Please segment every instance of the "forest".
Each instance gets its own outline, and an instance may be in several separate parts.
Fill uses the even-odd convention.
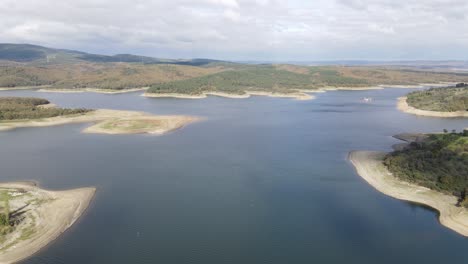
[[[432,88],[427,90],[419,91],[412,92],[407,95],[407,104],[418,109],[432,111],[448,112],[461,111],[468,111],[468,84],[464,83],[459,83],[454,87],[436,88]]]
[[[45,108],[41,107],[50,103],[48,100],[39,98],[17,97],[0,97],[0,121],[20,120],[27,119],[33,119],[53,117],[66,115],[79,114],[83,114],[93,110],[85,109],[75,109],[57,108],[53,107],[49,108]]]
[[[273,92],[287,92],[296,89],[314,89],[314,84],[313,79],[308,75],[281,70],[276,70],[275,68],[265,66],[263,67],[255,67],[245,70],[231,70],[187,80],[177,81],[153,85],[148,91],[151,93],[170,93],[199,94],[208,91],[219,91],[238,94],[243,94],[245,90],[267,90]]]
[[[205,92],[214,91],[238,94],[242,94],[249,90],[258,90],[270,92],[292,93],[298,90],[306,89],[310,90],[325,87],[362,87],[386,84],[390,85],[394,84],[407,85],[429,82],[437,82],[447,80],[461,80],[467,77],[449,73],[430,73],[414,71],[410,72],[402,70],[378,68],[379,67],[352,67],[330,66],[303,66],[282,64],[276,65],[265,64],[261,65],[247,65],[240,64],[232,65],[223,71],[189,79],[153,84],[148,91],[150,93],[168,93],[199,94]]]
[[[285,64],[244,64],[198,60],[193,60],[191,65],[184,65],[184,61],[170,64],[152,64],[125,62],[90,62],[86,61],[43,64],[8,62],[4,65],[0,64],[0,87],[12,88],[30,86],[45,86],[49,89],[70,89],[93,88],[118,90],[147,87],[152,87],[149,92],[169,92],[194,94],[203,91],[219,91],[241,93],[248,89],[288,92],[294,92],[298,89],[315,89],[328,86],[335,87],[357,87],[381,85],[412,85],[422,83],[428,83],[454,81],[465,81],[468,76],[457,73],[442,73],[400,70],[395,68],[348,66],[305,66]]]
[[[288,93],[295,92],[302,89],[315,89],[326,86],[365,86],[370,84],[366,79],[362,79],[346,76],[335,69],[326,67],[302,67],[290,65],[252,65],[250,66],[239,66],[232,70],[228,70],[196,78],[152,85],[148,92],[151,93],[170,93],[199,94],[203,92],[216,91],[238,94],[242,94],[248,90]]]
[[[431,134],[423,140],[410,143],[405,149],[390,153],[384,158],[384,163],[392,174],[403,180],[433,189],[439,191],[452,194],[460,198],[460,204],[468,208],[468,130],[458,133],[455,131],[449,132],[445,129],[443,134]]]

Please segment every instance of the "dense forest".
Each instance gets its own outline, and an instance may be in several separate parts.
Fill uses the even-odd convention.
[[[468,84],[464,83],[458,83],[455,87],[437,88],[432,88],[427,90],[419,91],[412,92],[407,95],[407,104],[418,109],[433,111],[447,112],[462,111],[468,111]]]
[[[1,121],[44,118],[76,114],[83,114],[92,110],[86,109],[76,109],[54,108],[44,108],[39,106],[46,105],[50,103],[48,100],[39,98],[15,97],[0,97],[0,121]]]
[[[445,129],[443,134],[432,134],[422,140],[410,143],[409,146],[402,150],[390,153],[384,158],[384,163],[395,176],[404,180],[414,183],[436,190],[453,194],[459,197],[461,205],[468,207],[468,129],[461,133],[457,133],[453,130],[450,134]]]
[[[287,65],[283,64],[279,65],[233,65],[220,72],[190,79],[154,84],[151,87],[148,91],[150,93],[170,93],[199,94],[203,92],[214,91],[241,94],[248,90],[261,90],[271,92],[280,92],[284,93],[293,92],[303,89],[317,89],[323,87],[358,87],[371,86],[383,84],[395,84],[408,85],[429,82],[434,82],[452,80],[459,80],[466,79],[466,76],[452,73],[432,73],[379,68],[377,67],[352,67],[330,66],[309,66]]]
[[[303,89],[315,89],[325,86],[365,86],[371,84],[365,79],[361,79],[347,76],[335,69],[326,67],[304,67],[289,65],[282,65],[278,66],[270,65],[253,65],[249,66],[239,66],[234,69],[187,80],[171,82],[153,85],[148,91],[150,93],[170,93],[199,94],[203,92],[213,91],[217,91],[238,94],[242,94],[248,90],[261,90],[271,92],[280,92],[284,93],[293,92]]]
[[[314,84],[312,76],[291,72],[284,70],[277,70],[273,67],[262,66],[264,67],[255,67],[245,70],[232,70],[186,80],[153,85],[148,92],[157,93],[172,93],[199,94],[206,91],[219,91],[231,93],[242,94],[246,90],[266,90],[274,92],[287,92],[293,89],[310,89],[314,88]]]
[[[0,66],[0,87],[6,87],[39,86],[48,85],[52,88],[67,89],[87,88],[110,89],[120,90],[134,88],[147,87],[153,84],[188,79],[218,72],[222,70],[218,67],[199,67],[180,65],[147,65],[127,63],[104,63],[100,64],[90,63],[83,63],[79,64],[53,65],[37,67],[39,66]]]

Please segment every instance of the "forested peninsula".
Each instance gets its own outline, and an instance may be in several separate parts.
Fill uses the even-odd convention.
[[[427,205],[439,211],[439,219],[442,224],[463,235],[468,237],[468,129],[461,132],[454,131],[435,134],[429,134],[407,135],[400,137],[409,143],[404,146],[399,145],[397,150],[390,153],[363,151],[354,151],[350,153],[349,158],[360,176],[376,189],[385,194],[395,198]]]
[[[445,117],[468,117],[468,83],[459,83],[453,87],[433,88],[425,90],[412,92],[405,97],[399,98],[398,104],[398,108],[403,111],[409,113],[426,116]]]

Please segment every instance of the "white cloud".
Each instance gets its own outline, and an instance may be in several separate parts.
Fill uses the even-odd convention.
[[[393,27],[392,26],[388,26],[380,25],[373,23],[372,23],[368,25],[368,26],[370,30],[375,32],[387,34],[394,34],[395,32]]]
[[[116,53],[134,53],[162,57],[209,57],[231,59],[273,59],[296,60],[345,59],[442,59],[449,58],[468,59],[466,53],[468,46],[468,0],[433,0],[417,1],[395,0],[324,0],[308,1],[292,0],[286,1],[272,0],[82,0],[0,0],[0,42],[25,42],[63,48],[71,48],[93,52]]]

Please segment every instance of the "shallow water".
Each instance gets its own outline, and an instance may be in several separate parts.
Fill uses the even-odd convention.
[[[204,121],[163,136],[133,135],[116,136],[85,134],[79,132],[88,124],[79,124],[40,128],[26,128],[0,133],[0,181],[37,180],[43,187],[57,189],[93,186],[99,188],[96,197],[85,216],[59,239],[24,263],[151,263],[200,264],[245,263],[443,263],[449,260],[455,263],[464,263],[468,257],[468,240],[438,224],[436,212],[387,197],[376,191],[358,176],[346,158],[350,150],[391,150],[391,145],[398,142],[392,135],[403,132],[437,132],[443,129],[461,129],[468,126],[466,119],[442,119],[409,115],[395,110],[396,98],[410,91],[406,88],[363,91],[336,91],[318,94],[316,100],[307,101],[262,97],[243,99],[208,98],[203,100],[146,98],[137,93],[110,95],[88,93],[72,94],[38,93],[31,91],[1,91],[0,96],[41,96],[63,107],[78,107],[138,110],[159,114],[188,114],[206,117]],[[361,97],[374,97],[374,102],[368,104],[360,103]]]

